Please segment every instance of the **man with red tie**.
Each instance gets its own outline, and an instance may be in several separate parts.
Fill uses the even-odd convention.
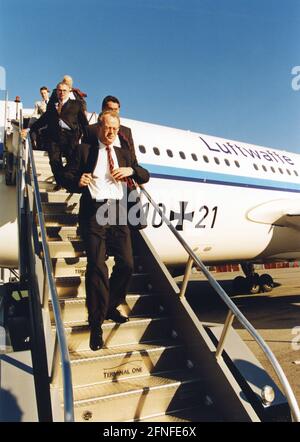
[[[124,141],[128,146],[134,159],[135,157],[135,150],[134,143],[131,130],[128,126],[120,125],[118,135],[121,145]],[[120,102],[118,98],[111,95],[108,95],[103,99],[101,108],[102,112],[108,110],[116,111],[119,115],[121,106]],[[83,135],[83,142],[91,143],[97,135],[97,122],[96,124],[92,124],[85,127]]]
[[[90,348],[95,351],[103,347],[103,342],[101,325],[105,319],[111,319],[120,324],[125,322],[129,319],[122,315],[117,308],[120,304],[124,302],[133,269],[133,260],[130,231],[127,222],[127,216],[123,216],[126,210],[127,194],[127,187],[134,181],[141,185],[149,180],[149,172],[139,165],[127,146],[115,147],[114,143],[120,127],[120,121],[118,113],[111,111],[105,111],[100,115],[97,126],[97,138],[90,144],[81,143],[77,146],[71,159],[65,169],[64,178],[64,185],[69,191],[83,193],[80,200],[79,221],[81,234],[85,243],[87,258],[86,281],[86,303],[88,311],[88,320],[91,332],[90,337]],[[110,278],[108,278],[108,271],[105,261],[108,248],[111,255],[115,256],[115,265]],[[109,211],[115,213],[114,217],[106,216]]]
[[[66,83],[62,82],[57,85],[56,91],[57,93],[57,101],[49,102],[47,110],[31,127],[31,132],[36,132],[41,126],[47,126],[45,138],[46,140],[44,148],[48,151],[51,168],[58,186],[62,184],[63,171],[62,156],[66,156],[67,163],[71,156],[75,146],[78,143],[84,128],[88,123],[84,110],[80,101],[69,99],[70,92],[70,88]]]

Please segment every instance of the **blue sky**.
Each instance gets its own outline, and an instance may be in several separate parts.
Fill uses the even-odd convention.
[[[300,65],[300,0],[77,0],[0,0],[0,65],[5,68],[8,93],[11,99],[20,94],[25,107],[31,107],[39,97],[39,87],[45,84],[52,89],[65,73],[72,75],[75,84],[88,94],[87,102],[89,111],[98,111],[103,97],[109,93],[120,97],[124,117],[181,128],[241,141],[300,152],[300,91],[292,88],[292,67]]]

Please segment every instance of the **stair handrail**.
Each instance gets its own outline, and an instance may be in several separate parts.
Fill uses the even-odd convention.
[[[270,348],[253,326],[233,302],[225,291],[209,271],[201,260],[190,247],[164,214],[161,209],[146,190],[144,186],[140,186],[140,190],[146,197],[150,203],[158,213],[163,221],[168,227],[183,247],[188,254],[190,263],[195,262],[199,267],[212,287],[217,293],[230,310],[231,314],[230,316],[234,315],[242,326],[247,330],[262,350],[272,366],[277,376],[288,401],[291,412],[292,421],[300,422],[300,412],[298,404],[293,391],[285,374],[282,368],[274,354]],[[230,317],[227,322],[230,323]]]
[[[65,422],[74,422],[74,409],[73,390],[71,368],[69,353],[62,319],[54,277],[53,268],[48,246],[47,237],[41,199],[37,177],[36,167],[34,159],[32,145],[29,136],[27,136],[25,141],[26,149],[28,150],[29,158],[29,165],[31,165],[33,180],[33,190],[38,220],[40,227],[41,239],[44,262],[52,304],[56,327],[57,336],[62,366],[61,367],[62,371],[64,404],[64,418]]]

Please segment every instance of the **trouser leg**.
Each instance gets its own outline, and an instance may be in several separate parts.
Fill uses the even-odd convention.
[[[66,156],[67,164],[73,153],[76,140],[76,134],[71,131],[64,131],[59,136],[58,140],[50,142],[48,150],[50,165],[57,184],[63,185],[64,171],[64,167],[62,161],[62,156]]]
[[[86,304],[88,311],[88,320],[90,325],[100,324],[101,325],[105,318],[107,313],[109,302],[109,285],[108,270],[105,262],[106,252],[106,231],[105,227],[99,227],[98,232],[84,230],[84,238],[87,256],[86,282]]]
[[[49,145],[48,150],[49,160],[52,172],[55,178],[56,184],[60,184],[63,174],[63,168],[62,159],[61,146],[58,142],[54,141],[52,141]]]
[[[107,238],[107,244],[111,255],[113,255],[115,259],[115,264],[110,279],[110,293],[108,310],[112,311],[119,305],[124,302],[128,289],[133,270],[133,258],[130,231],[128,226],[111,226],[108,231]]]
[[[108,310],[113,311],[120,303],[124,302],[130,280],[133,270],[133,259],[130,230],[128,226],[106,225],[100,225],[97,221],[96,213],[99,207],[99,203],[94,203],[90,200],[84,198],[80,204],[80,217],[79,215],[80,228],[85,244],[87,256],[86,287],[86,296],[89,320],[89,324],[92,325],[98,322],[100,326],[107,315]],[[115,263],[110,280],[108,278],[108,270],[105,262],[107,250],[115,257]]]

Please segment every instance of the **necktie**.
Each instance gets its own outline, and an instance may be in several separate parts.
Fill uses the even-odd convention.
[[[57,107],[57,111],[59,115],[60,114],[63,106],[63,102],[61,101],[60,100]]]
[[[111,150],[110,146],[106,145],[106,149],[108,161],[110,173],[112,174],[112,173],[114,169],[114,162],[112,157]],[[123,179],[127,184],[129,188],[135,188],[135,184],[132,178],[128,177],[127,177]]]

